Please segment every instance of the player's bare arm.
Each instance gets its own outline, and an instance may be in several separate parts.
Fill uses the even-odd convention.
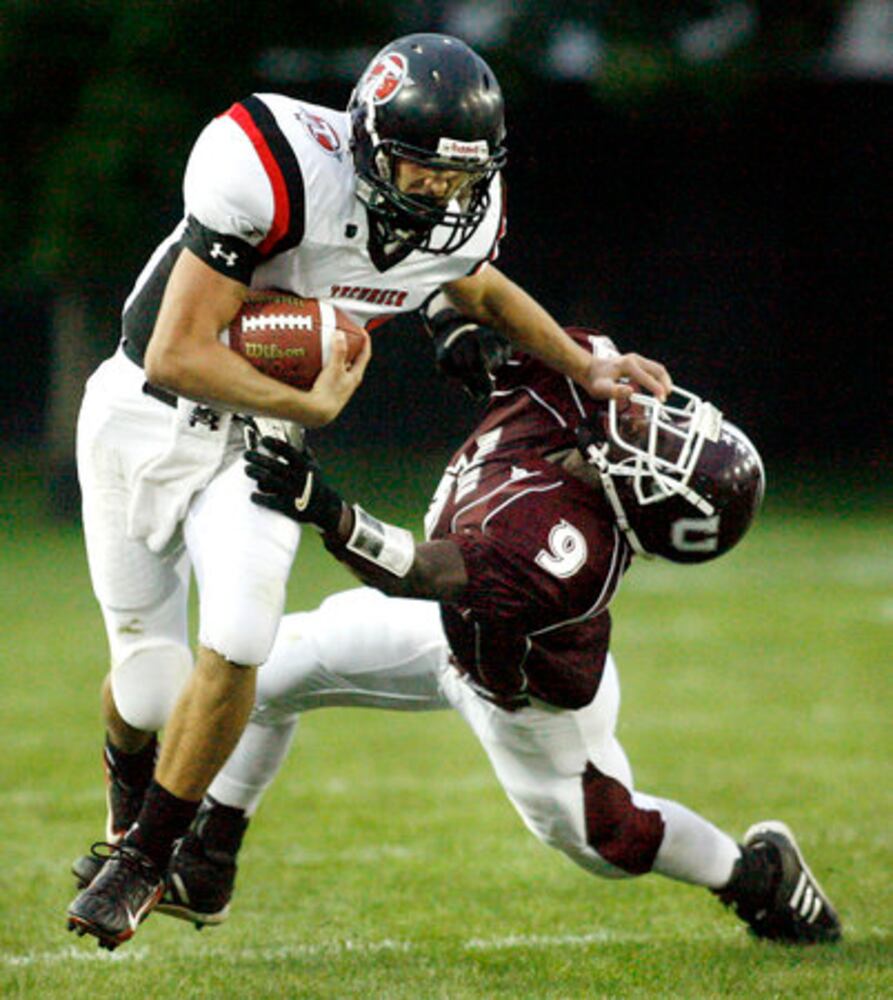
[[[145,370],[149,382],[187,397],[244,412],[294,421],[308,427],[324,426],[338,415],[360,383],[372,351],[368,341],[353,364],[347,364],[344,340],[336,338],[330,360],[310,391],[300,391],[262,374],[219,340],[219,333],[232,319],[250,293],[245,284],[216,272],[188,248],[182,251],[171,273],[145,357]]]
[[[550,367],[571,378],[595,398],[625,398],[633,393],[633,382],[664,401],[672,388],[672,382],[666,368],[660,363],[633,353],[611,358],[595,357],[573,342],[547,311],[522,289],[491,264],[475,275],[444,285],[444,291],[457,309],[478,322],[501,331],[520,349],[538,358]]]
[[[389,595],[451,602],[459,597],[468,581],[464,561],[459,547],[447,539],[416,544],[410,532],[378,520],[357,505],[349,506],[325,480],[313,455],[306,447],[298,449],[276,438],[263,438],[259,447],[246,452],[246,474],[258,484],[252,500],[259,505],[282,513],[296,521],[315,525],[322,533],[327,547],[363,582]]]

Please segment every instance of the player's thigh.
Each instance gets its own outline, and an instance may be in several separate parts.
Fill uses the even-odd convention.
[[[245,474],[242,461],[237,459],[213,479],[191,504],[184,523],[184,535],[195,572],[199,596],[199,641],[234,664],[258,665],[269,655],[284,606],[287,582],[300,536],[299,526],[289,518],[253,504],[250,499],[253,483]]]
[[[587,753],[587,758],[601,773],[618,781],[630,790],[634,787],[631,767],[624,751],[616,736],[617,721],[621,703],[619,677],[613,655],[607,654],[602,677],[596,696],[591,703],[573,713]]]
[[[501,709],[483,698],[452,669],[445,674],[444,685],[451,701],[472,728],[491,757],[501,768],[510,769],[513,762],[520,762],[522,771],[530,774],[532,782],[545,775],[579,775],[587,760],[597,764],[609,755],[614,742],[619,703],[619,685],[613,659],[608,657],[598,691],[590,704],[579,710],[560,709],[536,701],[530,706],[512,712]]]
[[[614,733],[619,705],[619,687],[613,662],[609,658],[596,699],[581,710],[564,710],[537,703],[511,713],[483,699],[452,670],[444,676],[444,687],[451,702],[461,713],[480,741],[504,790],[530,829],[546,842],[566,849],[572,845],[584,845],[586,839],[582,777],[590,762],[601,770],[610,767],[622,784],[627,776],[623,771],[624,757]]]
[[[296,712],[327,706],[363,706],[405,710],[429,710],[449,707],[440,687],[439,677],[448,653],[437,604],[432,602],[390,598],[371,588],[357,588],[331,596],[315,611],[287,615],[282,621],[272,653],[259,672],[257,701],[261,712],[290,710]]]
[[[117,356],[103,364],[90,379],[78,420],[77,441],[78,472],[82,499],[82,523],[93,590],[105,612],[142,613],[169,600],[174,593],[182,595],[183,577],[181,559],[183,551],[182,541],[178,535],[164,553],[154,554],[141,542],[127,536],[128,513],[132,498],[131,488],[136,471],[164,445],[168,433],[166,421],[154,419],[142,397],[133,402],[127,397],[120,384],[132,375]]]

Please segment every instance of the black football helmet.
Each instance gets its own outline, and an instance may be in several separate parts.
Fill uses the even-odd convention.
[[[432,253],[448,254],[465,244],[483,219],[490,202],[490,182],[506,161],[503,97],[498,82],[487,64],[460,39],[440,34],[411,34],[388,44],[372,59],[352,93],[347,109],[351,118],[351,148],[358,180],[356,193],[369,210],[374,236],[384,245],[405,245]],[[465,175],[450,193],[449,201],[403,192],[396,186],[395,162],[398,157],[426,167],[458,171]]]
[[[725,419],[716,407],[688,391],[676,388],[667,403],[637,392],[627,401],[611,400],[606,408],[601,408],[578,429],[578,442],[585,459],[598,470],[603,489],[618,522],[636,554],[660,557],[679,563],[697,563],[717,558],[738,543],[749,528],[761,504],[765,486],[765,474],[760,454],[740,429]]]

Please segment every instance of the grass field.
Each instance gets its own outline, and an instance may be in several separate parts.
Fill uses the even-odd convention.
[[[386,998],[792,997],[893,998],[893,734],[891,522],[889,496],[834,500],[834,491],[802,500],[795,490],[772,495],[760,523],[738,551],[713,565],[692,570],[655,564],[634,566],[615,605],[615,648],[625,695],[619,730],[642,789],[681,800],[739,835],[756,818],[782,818],[796,830],[814,870],[842,912],[847,940],[833,949],[791,950],[754,943],[705,891],[652,877],[619,883],[594,880],[531,838],[506,802],[473,738],[454,715],[394,716],[356,709],[308,714],[284,773],[267,798],[249,834],[230,923],[201,933],[157,914],[113,956],[65,932],[64,910],[74,892],[67,865],[100,833],[103,815],[97,690],[104,670],[105,646],[76,527],[58,525],[40,514],[34,469],[6,461],[1,488],[0,784],[2,827],[0,878],[0,996],[42,998]],[[341,477],[381,515],[415,523],[436,470],[405,458],[389,481],[367,482],[368,471],[345,461]],[[350,580],[309,535],[294,573],[291,608],[307,607]]]

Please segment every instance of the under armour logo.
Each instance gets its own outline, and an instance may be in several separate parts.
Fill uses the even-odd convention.
[[[209,407],[201,405],[196,405],[189,414],[189,426],[194,427],[198,424],[202,424],[208,427],[211,432],[218,430],[220,421],[220,415],[214,410]]]
[[[226,252],[223,248],[222,243],[218,241],[213,244],[210,253],[210,257],[223,259],[227,267],[234,267],[238,259],[238,254],[236,251]]]

